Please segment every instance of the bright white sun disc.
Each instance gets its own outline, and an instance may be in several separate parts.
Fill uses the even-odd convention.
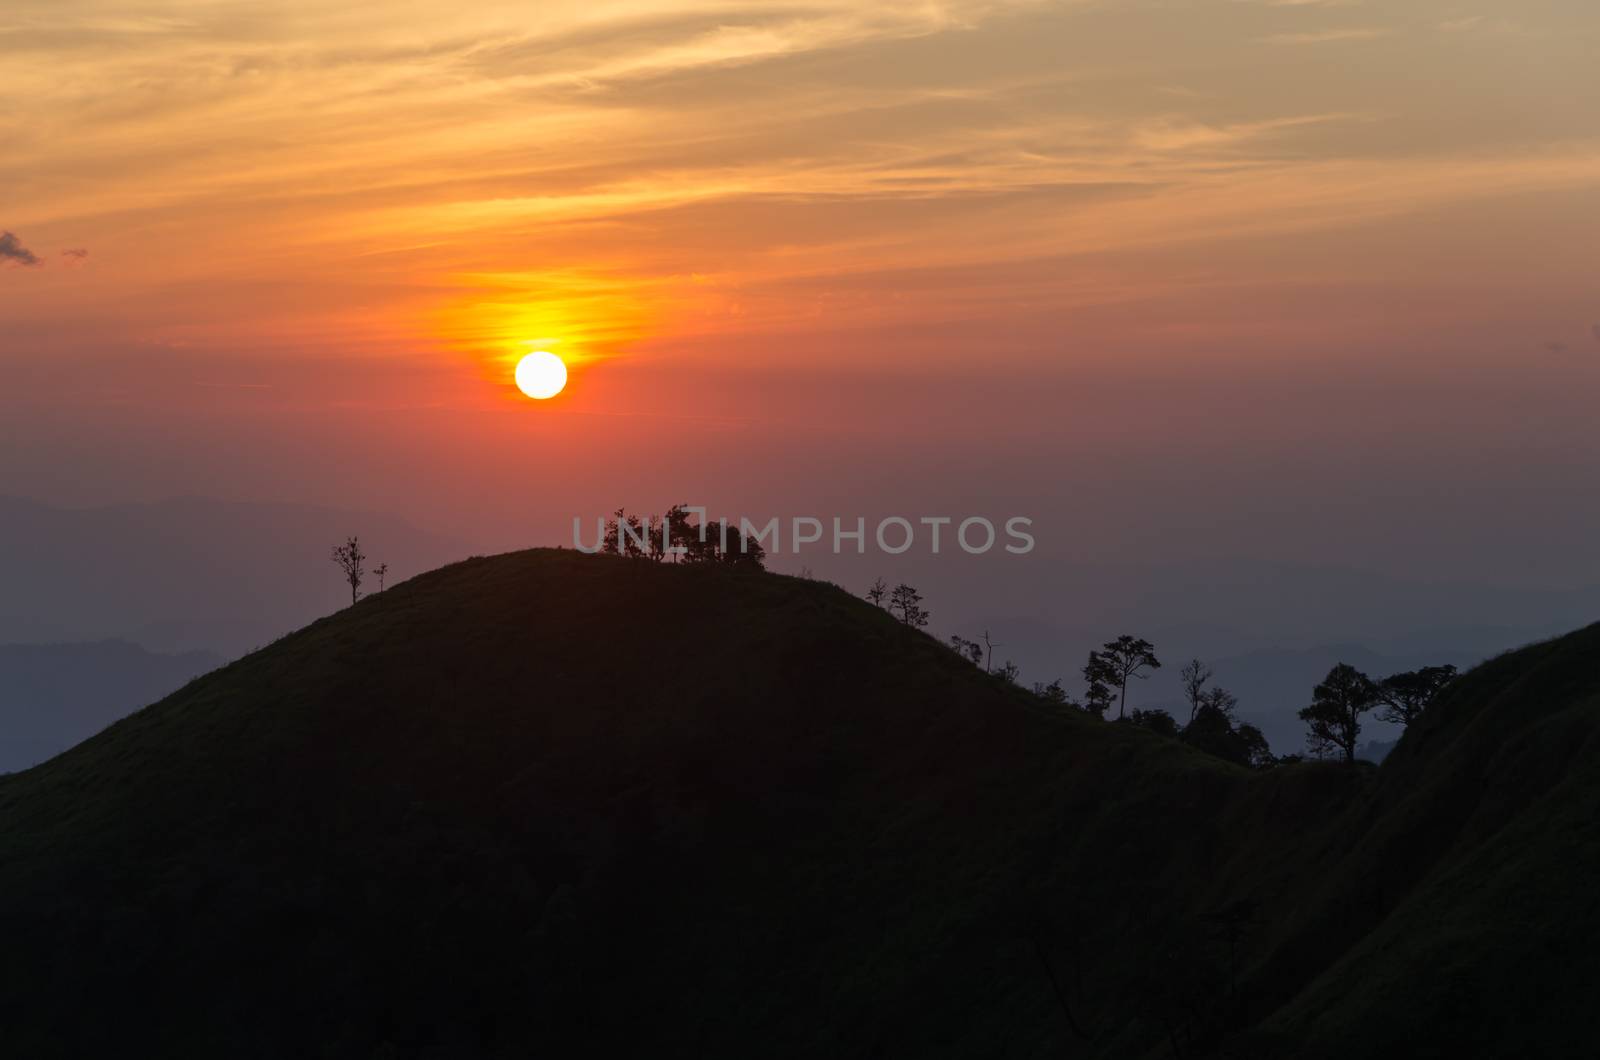
[[[562,391],[567,381],[567,368],[558,356],[546,351],[535,351],[522,358],[515,369],[515,382],[519,389],[529,397],[542,400],[553,397]]]

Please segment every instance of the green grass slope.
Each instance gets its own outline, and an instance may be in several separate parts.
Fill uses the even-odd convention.
[[[45,765],[0,780],[0,1033],[14,1055],[299,1057],[580,1055],[889,1057],[1194,1055],[1221,1050],[1277,1055],[1406,1032],[1389,1001],[1415,996],[1419,1018],[1439,1020],[1503,980],[1485,949],[1516,933],[1530,991],[1558,973],[1539,961],[1547,929],[1585,901],[1560,859],[1593,877],[1592,787],[1578,750],[1593,729],[1595,674],[1537,677],[1550,644],[1478,670],[1380,772],[1313,765],[1249,774],[1143,731],[1050,711],[835,586],[768,575],[537,551],[459,563],[392,588],[202,679]],[[1521,1017],[1512,1007],[1474,1011],[1480,1033],[1510,1035]],[[1541,867],[1543,896],[1515,892],[1522,865]],[[1491,924],[1477,903],[1502,901],[1512,919]],[[1448,957],[1449,981],[1426,981]]]

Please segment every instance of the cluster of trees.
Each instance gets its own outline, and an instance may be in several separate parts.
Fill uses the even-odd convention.
[[[386,561],[368,570],[366,563],[369,557],[363,551],[356,536],[350,536],[345,543],[332,548],[331,559],[340,569],[344,580],[350,588],[353,605],[360,599],[362,586],[369,574],[377,580],[379,593],[383,590],[388,568]]]
[[[876,606],[883,607],[906,624],[918,628],[926,627],[931,616],[929,611],[922,606],[923,598],[919,591],[905,583],[898,584],[891,590],[880,576],[866,592],[866,598]]]
[[[655,562],[718,563],[764,569],[766,553],[760,541],[728,523],[726,519],[701,524],[692,521],[690,510],[683,505],[675,505],[663,516],[629,515],[620,507],[606,523],[600,549],[604,553],[648,559]]]
[[[1085,711],[1104,720],[1115,704],[1118,722],[1137,725],[1183,741],[1216,756],[1255,769],[1301,760],[1299,754],[1275,758],[1261,729],[1236,717],[1237,696],[1213,682],[1213,669],[1198,658],[1192,660],[1179,672],[1189,716],[1182,722],[1163,709],[1126,709],[1129,682],[1144,679],[1162,666],[1150,641],[1125,634],[1090,652],[1082,673],[1086,688],[1081,702],[1070,697],[1060,679],[1033,684],[1032,693],[1054,706]],[[1457,673],[1455,666],[1433,666],[1396,674],[1376,681],[1350,666],[1340,663],[1314,688],[1312,703],[1298,713],[1308,726],[1307,749],[1315,757],[1341,755],[1346,762],[1354,762],[1363,716],[1376,710],[1380,719],[1406,726],[1423,714]],[[879,577],[865,594],[868,600],[914,628],[926,627],[930,616],[919,591],[903,582],[892,589]],[[1009,683],[1019,683],[1019,668],[1009,660],[994,668],[994,644],[987,630],[979,641],[951,635],[949,647],[969,662]]]
[[[1316,757],[1338,756],[1347,762],[1354,762],[1364,715],[1377,711],[1379,719],[1407,727],[1427,710],[1458,672],[1455,666],[1432,666],[1395,674],[1377,681],[1351,666],[1340,663],[1313,689],[1313,702],[1298,713],[1308,726],[1307,748]]]

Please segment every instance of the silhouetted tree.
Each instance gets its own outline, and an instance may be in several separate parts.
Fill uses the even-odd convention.
[[[674,562],[689,558],[689,549],[698,539],[697,529],[690,519],[690,514],[684,504],[677,504],[669,508],[664,517],[669,545],[675,549],[681,549],[685,551],[673,553]]]
[[[1051,703],[1061,705],[1069,704],[1069,698],[1059,678],[1053,680],[1048,684],[1035,683],[1033,687],[1034,694]]]
[[[1153,653],[1153,646],[1147,641],[1123,634],[1117,640],[1108,642],[1103,646],[1100,657],[1104,664],[1107,684],[1118,691],[1119,720],[1124,716],[1128,681],[1133,678],[1142,679],[1148,675],[1142,671],[1161,668],[1161,664]]]
[[[727,547],[721,551],[721,558],[723,562],[732,566],[764,569],[766,552],[760,541],[751,537],[747,538],[739,528],[730,526],[726,529]]]
[[[345,544],[336,546],[332,549],[331,558],[341,569],[352,593],[352,605],[359,600],[359,590],[365,574],[364,563],[367,558],[359,546],[358,537],[351,536]]]
[[[882,606],[889,590],[883,578],[879,577],[874,582],[865,595],[868,600],[876,606]]]
[[[663,518],[656,516],[647,516],[644,521],[648,536],[648,556],[654,562],[661,562],[665,559],[667,543],[664,539],[664,529],[667,523]]]
[[[1205,697],[1197,708],[1194,719],[1183,730],[1183,740],[1197,749],[1214,756],[1241,765],[1248,765],[1248,756],[1228,715],[1205,700],[1211,697]]]
[[[384,583],[388,568],[387,562],[373,568],[371,572],[379,583],[379,592],[382,592],[384,588]]]
[[[1385,678],[1378,685],[1382,708],[1379,714],[1381,720],[1408,726],[1432,704],[1442,690],[1457,674],[1457,668],[1452,665],[1424,667],[1415,671],[1398,673]]]
[[[741,530],[720,519],[714,526],[694,523],[686,506],[679,504],[672,507],[662,516],[629,516],[620,507],[606,523],[600,551],[661,562],[671,555],[673,560],[696,564],[726,563],[732,565],[764,569],[766,553],[759,540],[744,535]]]
[[[1199,659],[1193,659],[1179,672],[1186,699],[1191,708],[1189,719],[1189,724],[1193,723],[1201,705],[1206,686],[1213,675],[1213,670]]]
[[[1014,662],[1008,659],[998,671],[994,671],[995,675],[1008,684],[1015,684],[1019,683],[1020,669]]]
[[[1238,738],[1244,749],[1246,764],[1255,769],[1265,769],[1277,765],[1278,761],[1271,751],[1270,746],[1263,732],[1254,725],[1247,723],[1240,723],[1235,730]]]
[[[1374,709],[1379,704],[1379,688],[1371,679],[1351,666],[1342,663],[1335,666],[1315,689],[1313,703],[1299,712],[1299,717],[1308,723],[1308,748],[1319,757],[1335,748],[1342,751],[1345,762],[1353,764],[1360,731],[1360,716]]]
[[[618,516],[618,528],[622,553],[633,558],[642,558],[648,555],[649,546],[647,538],[647,525],[637,516],[624,517],[619,509]]]
[[[926,627],[930,616],[928,612],[921,607],[922,596],[919,592],[906,583],[901,583],[895,587],[890,596],[889,610],[893,613],[898,609],[902,622],[915,627]]]
[[[984,667],[986,673],[992,671],[992,659],[994,648],[1000,646],[992,642],[989,631],[985,630],[983,634],[983,640],[985,647],[985,652]]]
[[[976,666],[982,666],[984,651],[982,645],[975,641],[968,640],[958,635],[952,635],[951,640],[952,646],[957,653],[969,660]]]
[[[1154,709],[1146,710],[1136,709],[1128,714],[1127,719],[1132,724],[1152,730],[1164,736],[1176,738],[1179,733],[1176,721],[1166,710]]]
[[[1086,686],[1084,709],[1104,719],[1113,698],[1114,690],[1112,683],[1114,675],[1109,663],[1099,652],[1090,651],[1087,662],[1082,671]]]
[[[1234,713],[1238,702],[1237,697],[1227,690],[1218,686],[1206,690],[1201,694],[1200,703],[1201,708],[1213,710],[1229,720],[1230,725],[1234,718]]]
[[[1250,768],[1265,768],[1276,763],[1265,737],[1258,728],[1247,723],[1235,723],[1234,713],[1238,698],[1219,685],[1208,688],[1196,688],[1193,719],[1182,731],[1182,738],[1192,746],[1216,757]]]
[[[618,555],[622,553],[622,542],[621,525],[625,518],[623,509],[619,508],[614,514],[612,518],[608,519],[605,526],[605,532],[602,544],[602,551],[607,554]]]

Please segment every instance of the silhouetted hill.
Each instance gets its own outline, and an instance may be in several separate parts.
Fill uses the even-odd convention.
[[[0,773],[25,768],[61,752],[127,714],[175,690],[189,680],[223,664],[223,658],[205,651],[163,656],[122,641],[107,641],[85,644],[29,645],[0,645]]]
[[[539,550],[453,565],[371,598],[202,679],[41,767],[0,779],[0,1015],[9,1050],[25,1056],[884,1056],[1378,1055],[1400,1040],[1416,1055],[1477,1055],[1541,1018],[1517,1055],[1559,1055],[1588,1024],[1580,984],[1593,981],[1595,867],[1595,629],[1494,662],[1465,679],[1381,770],[1314,764],[1249,774],[1147,732],[1048,709],[827,583]]]

